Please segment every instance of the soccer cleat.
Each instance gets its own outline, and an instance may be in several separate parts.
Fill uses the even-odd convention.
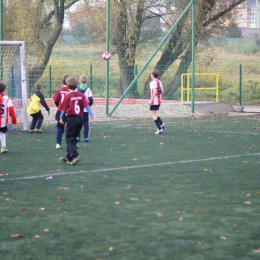
[[[61,145],[57,143],[56,145],[56,149],[61,149]]]
[[[80,142],[80,137],[77,137],[76,140],[78,142]]]
[[[89,138],[85,138],[85,142],[89,142]]]
[[[7,148],[6,147],[2,147],[1,149],[1,153],[7,153]]]
[[[70,163],[69,159],[65,156],[66,157],[61,157],[59,158],[60,162],[63,162]]]
[[[67,164],[74,165],[76,165],[80,160],[81,162],[81,157],[79,156],[75,157],[77,158],[72,159],[72,160],[69,164],[67,161]]]
[[[164,122],[161,126],[162,129],[165,129],[166,125]]]
[[[28,133],[34,133],[35,131],[31,129],[29,129]]]
[[[77,144],[76,143],[76,148],[79,149],[81,147]]]
[[[36,129],[35,132],[36,133],[42,134],[43,133],[41,129]]]
[[[157,135],[164,133],[163,129],[159,130],[158,130],[154,133]]]

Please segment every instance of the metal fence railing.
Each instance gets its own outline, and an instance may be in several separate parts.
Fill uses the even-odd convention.
[[[232,105],[240,104],[251,105],[260,104],[260,65],[243,65],[243,63],[230,66],[203,66],[197,65],[197,72],[202,74],[212,73],[219,74],[218,85],[219,89],[218,96],[218,101],[230,103]],[[95,97],[105,97],[106,93],[106,84],[105,61],[104,64],[95,65],[90,65],[84,68],[76,67],[61,68],[56,66],[49,65],[45,72],[39,80],[44,86],[44,93],[46,97],[51,98],[57,89],[61,87],[61,81],[60,79],[63,74],[68,74],[79,78],[80,74],[86,74],[89,78],[89,86],[92,90]],[[150,70],[148,70],[139,79],[133,88],[133,94],[130,98],[149,98],[149,87],[147,84],[149,77]],[[119,98],[123,93],[120,87],[120,72],[115,68],[111,67],[110,77],[109,75],[110,83],[109,97],[114,98]],[[202,76],[196,76],[196,88],[211,88],[215,86],[215,78]],[[202,101],[216,101],[216,94],[215,90],[209,91],[211,90],[202,91],[195,91],[195,99]],[[170,89],[177,67],[172,66],[171,73],[167,73],[161,77],[165,89]],[[181,93],[180,88],[172,94],[164,97],[165,99],[180,100],[181,98]],[[136,65],[135,72],[136,74],[140,66]],[[35,90],[31,87],[30,94]],[[186,70],[184,65],[182,75]]]

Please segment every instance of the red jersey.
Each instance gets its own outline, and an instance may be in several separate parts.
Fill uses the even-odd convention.
[[[6,95],[2,93],[1,95],[0,93],[0,128],[6,127],[8,123],[8,115],[10,116],[12,120],[12,124],[16,124],[16,120],[15,113],[13,106],[13,105],[10,98]]]
[[[154,100],[153,98],[151,105],[161,105],[162,101],[162,98],[161,93],[163,89],[163,87],[162,82],[157,79],[154,79],[154,80],[150,82],[150,88],[151,98],[155,92]]]
[[[65,111],[65,115],[68,116],[81,116],[83,115],[84,109],[88,104],[88,103],[84,94],[79,92],[75,92],[70,92],[70,94],[66,95],[62,104],[60,108],[60,109]]]
[[[58,108],[58,111],[61,111],[61,106],[64,100],[65,96],[69,94],[70,92],[68,88],[64,86],[62,87],[56,91],[55,96],[54,94],[53,99]]]

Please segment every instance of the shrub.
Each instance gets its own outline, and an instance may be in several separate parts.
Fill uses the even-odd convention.
[[[244,45],[241,50],[241,52],[249,55],[251,54],[255,54],[258,50],[258,49],[254,42],[250,42],[245,44]]]
[[[230,23],[229,28],[228,26],[226,37],[229,38],[243,38],[242,32],[241,30],[236,23]]]

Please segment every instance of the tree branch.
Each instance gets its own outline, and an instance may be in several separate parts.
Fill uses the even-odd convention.
[[[238,2],[234,3],[231,5],[226,9],[218,13],[210,19],[208,20],[204,23],[203,24],[204,27],[206,27],[212,23],[216,21],[223,16],[234,9],[235,7],[244,2],[246,1],[244,0],[239,0]]]

